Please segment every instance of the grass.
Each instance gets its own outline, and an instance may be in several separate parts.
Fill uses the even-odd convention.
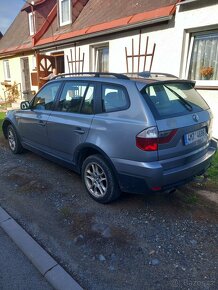
[[[218,191],[218,150],[215,155],[213,160],[212,165],[208,170],[206,173],[207,179],[208,179],[205,185],[210,188],[214,189]]]
[[[185,202],[188,204],[193,205],[191,204],[196,204],[198,200],[198,197],[194,194],[189,194],[185,196]]]
[[[3,120],[5,116],[5,113],[4,112],[0,112],[0,137],[2,137],[3,136],[2,127]]]

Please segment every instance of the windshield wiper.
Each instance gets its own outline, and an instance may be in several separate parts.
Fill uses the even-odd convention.
[[[178,97],[181,102],[187,110],[192,111],[193,109],[192,105],[181,96],[175,91],[166,85],[162,85],[168,89]]]

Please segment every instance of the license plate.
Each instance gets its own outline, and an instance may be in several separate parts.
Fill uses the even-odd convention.
[[[195,142],[197,143],[201,143],[207,140],[207,135],[206,128],[203,128],[186,134],[184,136],[184,141],[185,145],[187,145],[191,144]]]

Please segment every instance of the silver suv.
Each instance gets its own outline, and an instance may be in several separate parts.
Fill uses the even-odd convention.
[[[217,143],[212,137],[212,114],[207,104],[194,88],[194,82],[180,79],[167,75],[145,73],[129,76],[120,74],[84,73],[76,76],[69,74],[61,75],[48,82],[35,96],[31,102],[22,102],[20,110],[8,112],[3,124],[3,131],[13,153],[21,153],[24,148],[40,154],[67,166],[81,174],[83,182],[90,196],[100,203],[107,203],[119,197],[120,192],[145,193],[149,191],[166,191],[174,189],[180,185],[192,180],[194,176],[204,173],[211,163],[211,159],[217,149]]]

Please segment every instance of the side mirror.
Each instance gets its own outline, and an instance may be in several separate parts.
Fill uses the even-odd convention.
[[[30,103],[27,101],[23,101],[22,103],[21,101],[20,108],[22,110],[26,110],[30,109]]]

